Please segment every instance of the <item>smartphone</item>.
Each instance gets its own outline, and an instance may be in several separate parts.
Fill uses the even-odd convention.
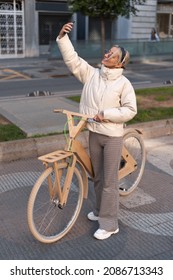
[[[99,124],[101,123],[97,121],[92,118],[88,118],[87,121],[89,123],[94,123]]]

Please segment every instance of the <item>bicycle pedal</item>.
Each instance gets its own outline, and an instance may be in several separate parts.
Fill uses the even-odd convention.
[[[127,190],[128,189],[122,188],[120,186],[119,190],[126,192]]]
[[[62,210],[64,206],[60,204],[58,204],[58,208]]]

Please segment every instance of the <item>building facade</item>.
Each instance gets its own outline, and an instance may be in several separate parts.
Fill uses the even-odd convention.
[[[72,16],[68,9],[66,1],[59,1],[55,0],[49,1],[41,0],[0,0],[0,58],[13,57],[34,57],[39,55],[45,52],[50,45],[52,40],[54,40],[57,30]]]
[[[79,13],[72,15],[70,11],[68,10],[67,1],[49,0],[0,0],[0,58],[21,57],[33,57],[48,53],[51,47],[54,42],[58,32],[63,24],[74,18],[76,22],[71,36],[73,40],[101,40],[99,19],[86,17]],[[112,39],[127,39],[148,40],[151,28],[155,27],[159,33],[161,38],[173,38],[173,1],[159,0],[146,0],[146,4],[137,6],[138,12],[136,16],[132,16],[128,19],[120,17],[114,22],[113,29],[113,36],[111,34],[111,21],[107,20],[106,23],[106,38],[108,41],[112,37]]]
[[[173,0],[158,0],[157,13],[157,28],[159,32],[160,37],[163,38],[173,38]]]
[[[119,17],[117,24],[117,38],[120,39],[148,39],[152,28],[155,28],[157,24],[156,25],[157,15],[157,0],[146,0],[145,5],[137,5],[136,7],[138,10],[137,14],[134,16],[131,15],[129,19],[126,19],[122,17]]]

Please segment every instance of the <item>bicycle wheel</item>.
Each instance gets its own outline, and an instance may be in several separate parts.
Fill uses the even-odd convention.
[[[119,180],[119,193],[124,196],[129,194],[133,191],[135,190],[139,183],[143,174],[146,158],[146,154],[143,140],[140,134],[136,131],[128,131],[124,134],[123,139],[123,143],[126,148],[132,156],[136,162],[137,163],[137,167],[134,171],[123,178]],[[124,160],[123,159],[120,163],[120,168],[124,166],[124,164],[126,164]]]
[[[53,167],[47,168],[38,179],[31,192],[28,203],[28,224],[31,231],[34,237],[41,242],[46,243],[52,243],[57,241],[63,237],[72,227],[77,219],[81,209],[83,200],[83,184],[81,176],[77,168],[75,167],[71,184],[66,205],[62,207],[59,206],[59,200],[56,193],[51,199],[49,192],[48,183],[48,177],[51,178],[52,185],[55,186],[55,172]],[[58,171],[60,175],[60,182],[62,189],[66,177],[68,164],[66,163],[62,163],[58,165]]]

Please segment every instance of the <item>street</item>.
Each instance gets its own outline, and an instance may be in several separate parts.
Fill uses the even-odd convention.
[[[34,91],[48,91],[53,94],[57,94],[60,96],[67,94],[68,91],[73,91],[73,93],[82,89],[82,84],[73,77],[65,66],[62,61],[51,61],[44,59],[46,60],[35,62],[27,62],[28,64],[20,66],[20,61],[19,63],[15,62],[14,66],[10,65],[9,64],[8,69],[11,69],[11,72],[6,72],[5,67],[5,62],[1,64],[0,71],[0,98],[7,97],[21,96],[25,96],[30,93]],[[156,84],[164,85],[166,81],[173,81],[173,66],[171,61],[159,61],[157,62],[149,62],[141,63],[135,62],[128,65],[127,70],[124,71],[124,75],[130,80],[135,88],[145,87],[152,87]]]

